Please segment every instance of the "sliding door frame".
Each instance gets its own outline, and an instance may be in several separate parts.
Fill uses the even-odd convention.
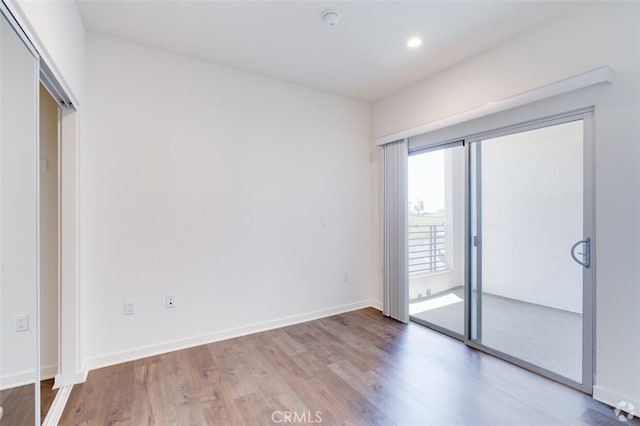
[[[462,341],[470,347],[492,355],[588,394],[593,394],[595,355],[595,283],[596,253],[595,228],[595,169],[594,106],[589,106],[479,133],[413,148],[409,144],[409,156],[416,154],[462,145],[464,149],[464,212],[465,216],[464,227],[465,236],[464,259],[464,335],[455,332],[427,321],[411,316],[410,320]],[[473,235],[473,221],[472,214],[478,206],[474,206],[474,190],[471,186],[471,171],[477,169],[477,165],[472,165],[471,145],[477,143],[479,148],[482,140],[579,120],[583,122],[583,237],[591,237],[591,264],[589,268],[583,268],[582,275],[583,292],[582,297],[582,382],[578,383],[558,374],[502,352],[483,345],[475,341],[481,337],[481,327],[477,329],[476,334],[472,333],[473,324],[471,320],[472,315],[477,316],[476,323],[481,325],[481,312],[477,306],[473,308],[472,287],[472,263],[474,246]],[[476,273],[481,273],[481,255],[475,260],[479,267]],[[475,297],[481,297],[481,287]]]
[[[564,113],[469,136],[465,139],[466,171],[465,187],[466,213],[466,235],[465,262],[466,266],[465,295],[465,330],[464,343],[470,347],[487,353],[589,394],[593,393],[595,350],[595,267],[596,263],[595,226],[595,155],[593,106]],[[493,138],[579,120],[583,120],[583,238],[591,238],[590,268],[582,267],[582,380],[578,383],[554,372],[489,347],[475,341],[481,336],[478,329],[477,338],[473,339],[471,315],[474,311],[473,306],[471,278],[474,246],[472,208],[473,189],[471,180],[472,160],[470,151],[472,144],[481,144],[483,139]],[[481,254],[477,264],[477,274],[481,274]],[[476,314],[481,315],[477,310],[482,308],[476,306]],[[481,249],[476,253],[477,257]]]

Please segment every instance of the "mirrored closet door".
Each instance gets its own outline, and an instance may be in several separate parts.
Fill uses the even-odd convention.
[[[37,337],[38,315],[37,297],[38,245],[37,231],[38,227],[38,169],[38,92],[39,70],[38,57],[23,42],[3,13],[0,17],[0,387],[1,425],[26,425],[39,423],[39,390],[35,384],[39,382]]]

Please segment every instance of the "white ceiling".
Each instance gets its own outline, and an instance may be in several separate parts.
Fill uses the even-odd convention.
[[[424,1],[420,2],[382,1],[327,2],[309,1],[287,2],[257,1],[80,1],[79,9],[87,30],[111,35],[139,43],[322,91],[367,101],[374,101],[519,34],[527,31],[577,7],[576,2],[476,1]],[[329,7],[338,10],[342,16],[337,26],[329,27],[322,22],[321,13]],[[412,51],[405,46],[408,36],[419,35],[425,40],[420,48]]]

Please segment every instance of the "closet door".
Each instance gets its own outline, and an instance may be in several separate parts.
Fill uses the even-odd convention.
[[[37,166],[38,162],[37,133],[38,59],[15,32],[3,9],[0,18],[0,231],[0,403],[2,407],[2,424],[13,425],[39,424],[39,393],[35,384],[39,383],[37,366],[38,360],[37,339],[38,313],[37,306],[38,258],[37,225]]]

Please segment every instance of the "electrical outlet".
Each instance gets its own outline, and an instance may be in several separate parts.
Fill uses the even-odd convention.
[[[343,282],[348,282],[349,280],[349,274],[348,272],[344,272],[343,275]]]
[[[166,307],[167,309],[174,308],[176,307],[175,303],[176,303],[175,299],[175,295],[171,294],[167,294],[169,295],[166,295]]]
[[[126,299],[124,303],[124,314],[127,315],[131,315],[136,313],[136,307],[135,300],[133,299]]]
[[[15,316],[15,327],[14,331],[17,332],[27,331],[28,329],[28,315],[24,314],[25,315],[19,315]]]

